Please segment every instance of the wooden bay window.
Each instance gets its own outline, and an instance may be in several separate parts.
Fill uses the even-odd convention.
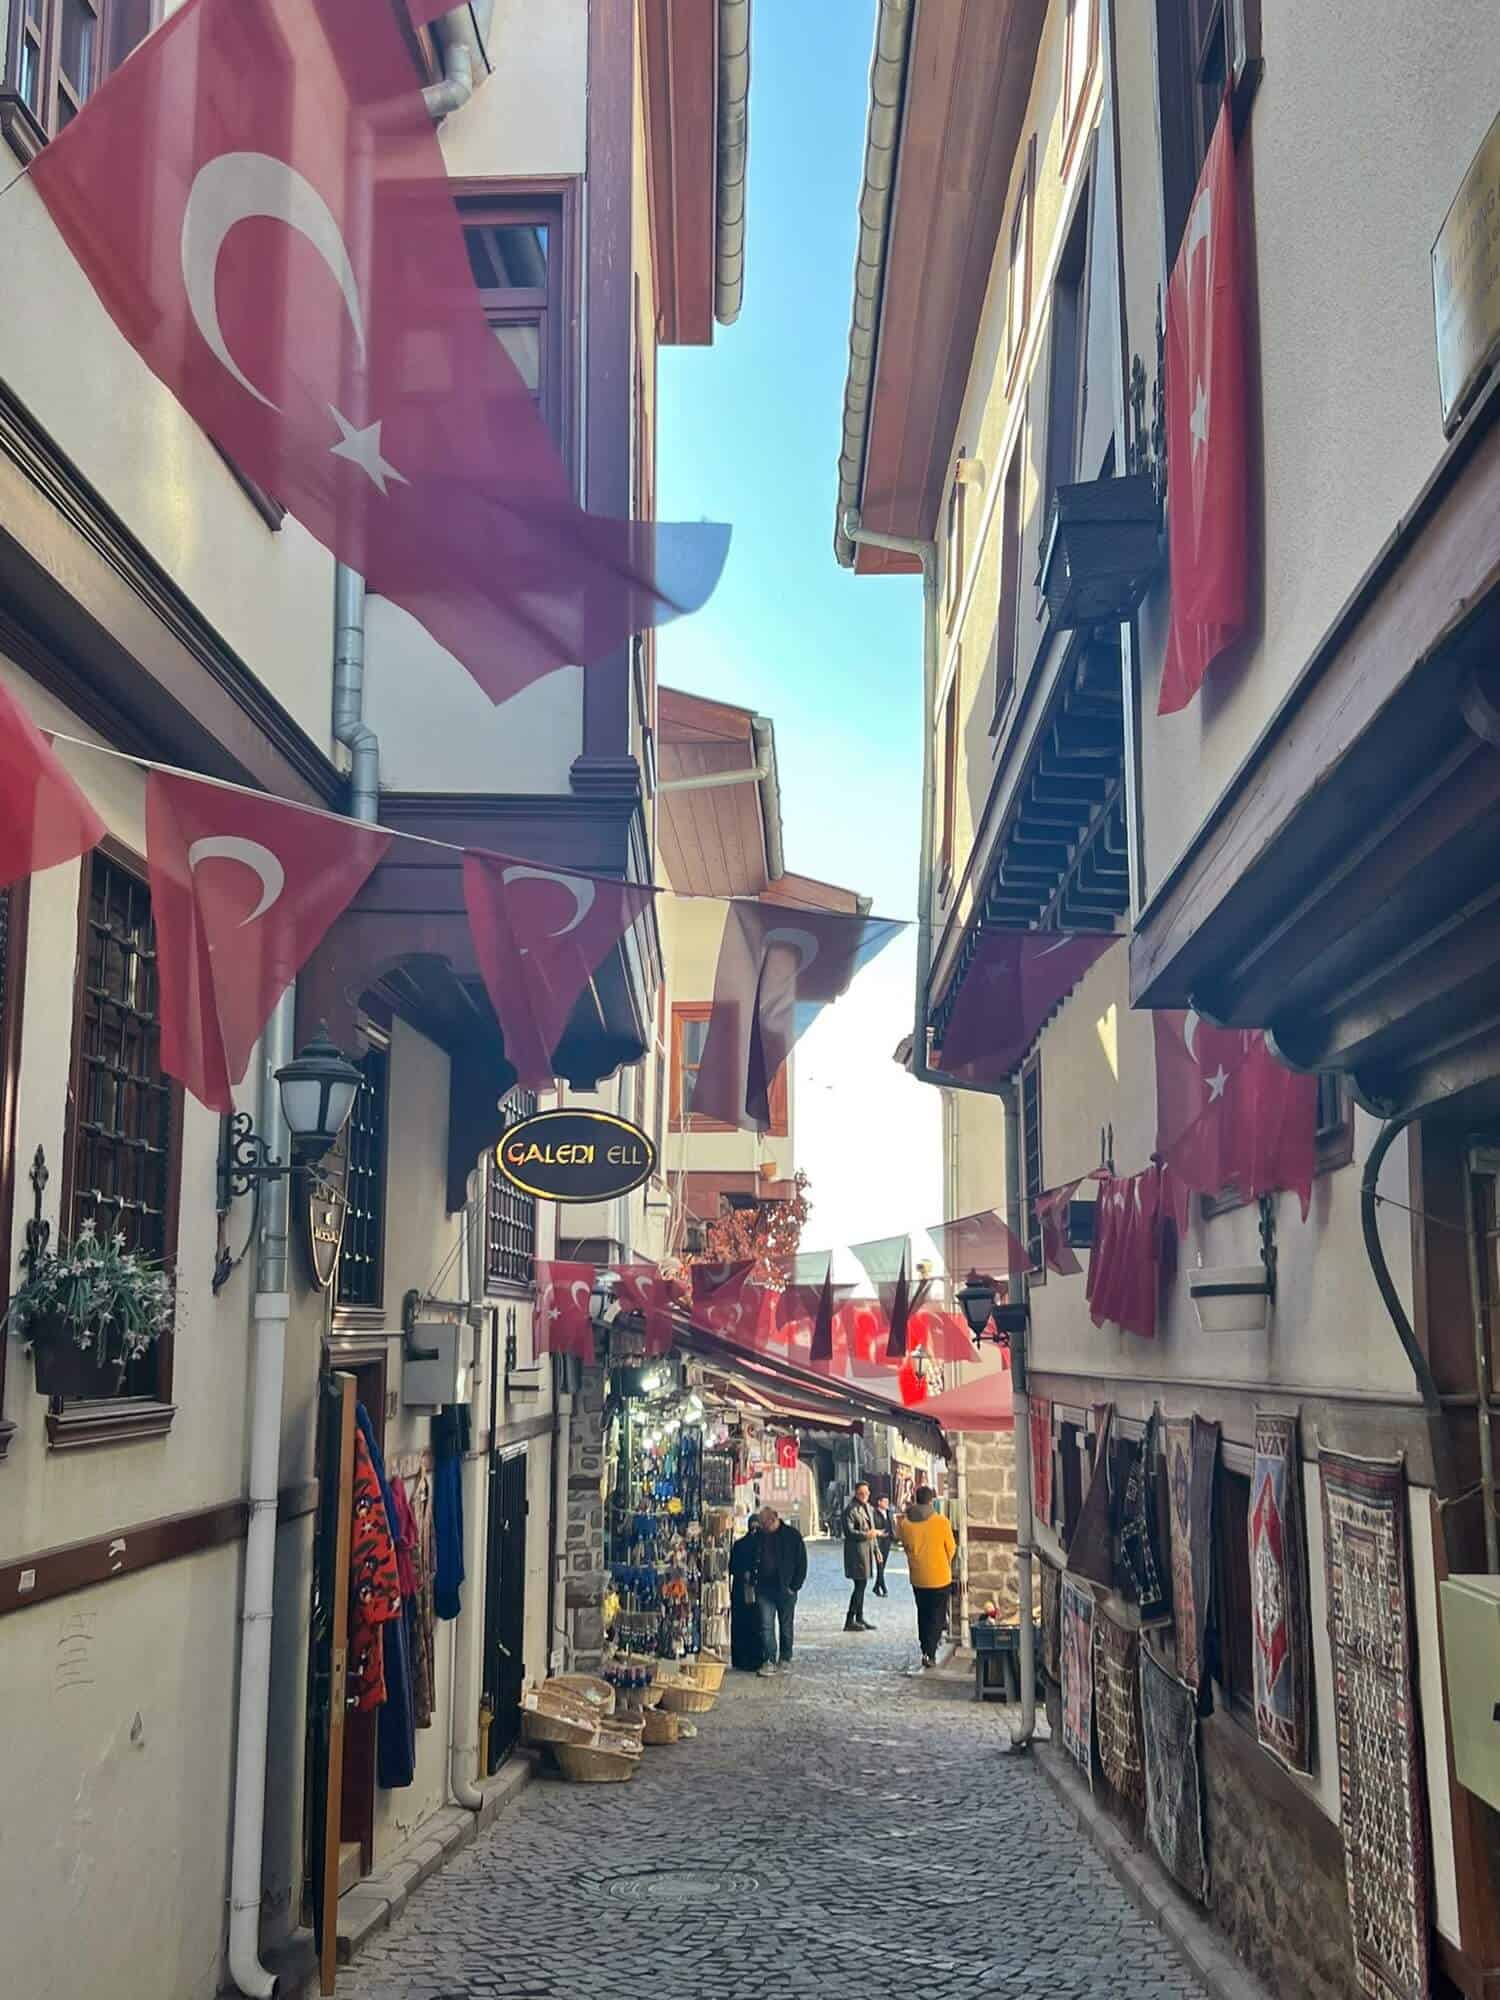
[[[572,182],[456,182],[457,199],[471,271],[492,330],[526,386],[571,471],[574,464],[577,295],[576,187]]]
[[[706,1044],[712,1009],[711,1003],[675,1003],[672,1008],[672,1033],[670,1119],[672,1132],[729,1132],[740,1128],[692,1111],[692,1100]],[[770,1136],[785,1137],[789,1130],[789,1103],[785,1064],[773,1079],[770,1094]]]
[[[106,77],[147,34],[160,13],[159,0],[0,0],[0,27],[3,31],[0,74],[0,129],[20,159],[30,161],[48,140],[62,131]]]

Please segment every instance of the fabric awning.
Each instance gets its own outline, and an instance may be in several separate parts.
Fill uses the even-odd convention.
[[[920,1406],[922,1415],[940,1424],[945,1432],[1006,1432],[1014,1429],[1013,1376],[1007,1368],[977,1378],[928,1399]]]

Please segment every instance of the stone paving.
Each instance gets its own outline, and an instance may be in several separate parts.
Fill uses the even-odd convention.
[[[890,1600],[870,1600],[877,1634],[843,1635],[844,1590],[838,1549],[814,1544],[792,1675],[766,1681],[734,1673],[696,1740],[646,1753],[646,1766],[628,1786],[575,1786],[540,1778],[509,1813],[413,1894],[404,1915],[338,1979],[339,2000],[569,2000],[753,2000],[821,1994],[837,2000],[949,2000],[975,1995],[1201,2000],[1203,1990],[1159,1930],[1135,1908],[1029,1758],[1009,1756],[999,1707],[973,1703],[967,1682],[910,1674],[916,1655],[912,1601],[903,1569],[892,1563]]]

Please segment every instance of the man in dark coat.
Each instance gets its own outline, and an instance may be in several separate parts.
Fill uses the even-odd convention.
[[[877,1629],[863,1617],[865,1593],[873,1569],[875,1548],[878,1537],[870,1502],[870,1487],[862,1481],[855,1486],[853,1496],[843,1511],[844,1561],[845,1575],[853,1587],[844,1630],[848,1632],[867,1632]]]
[[[796,1596],[806,1581],[808,1562],[805,1542],[797,1527],[781,1518],[772,1506],[761,1510],[752,1540],[749,1564],[759,1622],[763,1661],[757,1672],[764,1678],[789,1670],[793,1659]]]
[[[877,1538],[874,1548],[875,1577],[873,1595],[877,1597],[889,1597],[889,1592],[885,1581],[887,1564],[896,1533],[896,1521],[889,1497],[882,1496],[872,1503],[872,1512]]]

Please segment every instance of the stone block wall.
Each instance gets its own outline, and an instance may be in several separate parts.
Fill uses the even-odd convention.
[[[592,1363],[582,1369],[582,1384],[573,1401],[567,1487],[565,1604],[570,1642],[570,1670],[589,1671],[600,1665],[604,1650],[603,1599],[607,1577],[605,1554],[605,1513],[602,1489],[604,1470],[604,1413],[607,1377],[604,1366]]]
[[[966,1501],[966,1554],[970,1611],[975,1616],[991,1598],[999,1604],[1003,1619],[1014,1622],[1018,1604],[1017,1571],[1014,1542],[1016,1519],[1016,1474],[1014,1436],[1010,1433],[987,1434],[971,1433],[963,1437]],[[1010,1539],[1000,1540],[1000,1530],[1008,1530]]]

